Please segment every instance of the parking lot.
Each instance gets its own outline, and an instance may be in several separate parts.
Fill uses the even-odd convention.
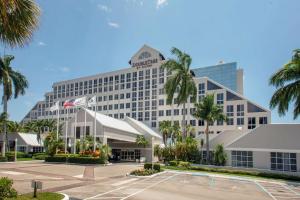
[[[217,200],[228,199],[236,200],[241,199],[246,200],[250,199],[275,200],[300,199],[300,186],[297,184],[293,184],[282,182],[258,180],[254,179],[250,180],[246,180],[233,177],[200,173],[188,173],[168,171],[159,174],[155,176],[145,178],[128,176],[125,174],[135,169],[140,168],[140,165],[126,163],[107,166],[86,166],[58,164],[51,164],[40,162],[24,162],[20,163],[5,163],[0,165],[0,176],[6,176],[14,180],[14,187],[21,193],[26,193],[31,192],[30,184],[33,179],[43,181],[43,191],[61,192],[69,195],[73,199],[84,199],[88,200],[107,199],[127,199],[134,200],[173,199],[177,200],[194,199],[213,199]]]

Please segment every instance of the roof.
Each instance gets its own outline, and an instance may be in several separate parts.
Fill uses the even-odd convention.
[[[96,112],[96,120],[102,125],[106,127],[107,127],[120,130],[139,135],[143,135],[140,133],[134,128],[129,124],[123,120],[116,119],[100,113],[98,112]],[[95,111],[89,110],[90,109],[85,109],[88,114],[93,117],[95,116]]]
[[[247,133],[238,138],[231,143],[227,145],[227,149],[241,149],[254,150],[265,151],[269,150],[288,151],[286,150],[295,151],[300,151],[300,124],[267,124],[258,127]]]
[[[210,149],[214,149],[218,144],[221,144],[225,147],[233,141],[238,138],[245,134],[242,130],[236,129],[234,130],[227,130],[223,131],[219,134],[210,140],[209,147],[210,145]]]
[[[124,118],[128,120],[129,120],[138,126],[149,134],[154,137],[161,138],[162,138],[160,134],[159,134],[143,123],[139,121],[129,117]]]
[[[17,133],[26,144],[32,146],[43,146],[43,142],[42,139],[39,143],[37,139],[37,134],[29,133]]]

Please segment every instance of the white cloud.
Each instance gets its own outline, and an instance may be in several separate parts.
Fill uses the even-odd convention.
[[[61,72],[69,72],[70,70],[70,68],[68,67],[63,67],[59,69]]]
[[[45,43],[41,41],[39,43],[38,41],[38,46],[46,46],[46,43]]]
[[[120,26],[118,23],[114,22],[108,22],[108,25],[111,27],[115,28],[119,28]]]
[[[158,9],[164,6],[168,5],[168,0],[157,0],[156,4],[156,8]]]
[[[110,9],[107,5],[99,4],[98,3],[97,8],[100,10],[106,12],[111,12],[111,7]]]

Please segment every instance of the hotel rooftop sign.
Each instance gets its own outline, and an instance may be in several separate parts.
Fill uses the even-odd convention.
[[[155,64],[162,60],[164,60],[164,58],[161,53],[154,49],[145,45],[131,58],[131,59],[129,62],[131,66],[137,68],[137,69],[142,68],[152,67]]]

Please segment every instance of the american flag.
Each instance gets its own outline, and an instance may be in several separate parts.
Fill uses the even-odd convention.
[[[63,108],[71,107],[75,106],[75,99],[73,99],[65,101],[63,105],[65,107]]]

